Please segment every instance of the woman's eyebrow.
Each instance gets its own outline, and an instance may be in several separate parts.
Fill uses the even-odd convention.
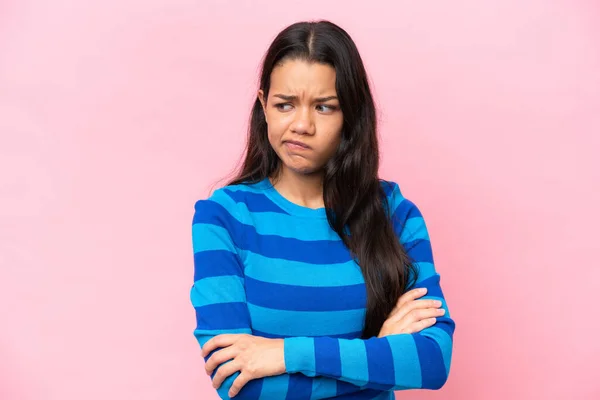
[[[293,95],[275,94],[274,97],[277,97],[287,101],[294,101],[298,99],[298,96]],[[329,97],[325,97],[315,98],[314,101],[317,102],[325,102],[331,100],[338,100],[337,96],[327,96]]]

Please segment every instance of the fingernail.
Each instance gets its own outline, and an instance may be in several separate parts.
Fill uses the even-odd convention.
[[[420,292],[423,293],[427,291],[427,288],[423,288],[419,289]]]
[[[442,308],[443,309],[439,309],[438,312],[441,316],[442,315],[445,314],[446,310]]]
[[[442,305],[441,301],[437,300],[434,301],[434,306],[439,307]]]

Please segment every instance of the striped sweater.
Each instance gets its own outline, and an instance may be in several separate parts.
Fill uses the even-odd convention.
[[[265,178],[259,183],[227,186],[216,190],[208,199],[196,201],[192,227],[195,274],[190,296],[196,315],[195,336],[201,347],[213,336],[225,333],[243,333],[271,338],[284,338],[285,374],[250,381],[235,398],[269,400],[360,399],[394,399],[393,391],[413,388],[438,389],[445,383],[450,369],[454,327],[440,285],[440,276],[435,270],[429,237],[423,217],[414,203],[403,197],[397,183],[381,181],[389,203],[395,233],[419,271],[416,287],[425,287],[429,290],[425,298],[440,299],[446,312],[433,326],[415,334],[399,334],[380,338],[360,339],[366,311],[366,286],[361,270],[335,231],[330,228],[324,208],[312,209],[295,204],[283,197]],[[239,372],[227,378],[218,390],[220,398],[228,399],[228,391]]]

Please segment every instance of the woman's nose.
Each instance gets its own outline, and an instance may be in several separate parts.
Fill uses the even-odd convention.
[[[314,122],[312,121],[312,117],[309,111],[305,109],[303,109],[296,113],[295,118],[293,122],[292,130],[297,133],[304,134],[312,134],[314,131]]]

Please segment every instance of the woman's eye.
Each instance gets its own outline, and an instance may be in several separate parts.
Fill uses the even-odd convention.
[[[275,104],[275,106],[278,110],[283,111],[287,111],[291,109],[291,104],[287,103],[278,103],[280,104]]]
[[[336,110],[337,108],[337,107],[330,105],[319,105],[318,108],[320,108],[319,111],[326,112],[332,112]]]

